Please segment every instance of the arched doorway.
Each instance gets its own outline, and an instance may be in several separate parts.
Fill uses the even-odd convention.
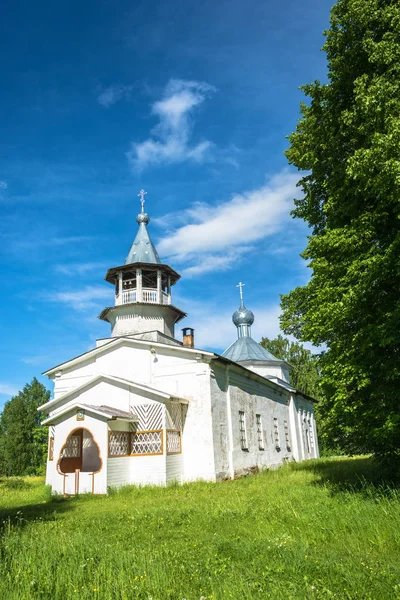
[[[90,491],[94,491],[94,474],[100,471],[102,463],[100,456],[99,448],[90,431],[84,428],[77,428],[69,434],[65,443],[61,450],[58,465],[59,472],[64,476],[64,493],[68,494],[81,493]]]

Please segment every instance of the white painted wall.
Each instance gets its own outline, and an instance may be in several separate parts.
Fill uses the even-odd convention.
[[[161,305],[143,304],[137,305],[131,304],[129,305],[120,305],[115,307],[108,313],[107,318],[111,325],[111,333],[112,337],[117,337],[134,333],[157,330],[174,338],[174,328],[176,313],[167,305]]]
[[[182,479],[183,463],[182,454],[172,454],[166,456],[166,483],[174,481],[181,483]]]
[[[211,377],[211,391],[212,403],[214,456],[216,477],[222,478],[241,473],[256,466],[260,468],[277,466],[290,459],[301,460],[318,456],[318,444],[312,403],[303,399],[301,406],[301,418],[305,419],[305,413],[312,424],[314,435],[314,448],[311,455],[305,452],[305,442],[301,432],[299,409],[293,396],[283,388],[278,388],[267,380],[253,380],[234,367],[225,366],[213,361]],[[248,450],[242,450],[239,421],[239,410],[245,413]],[[264,443],[264,449],[259,449],[256,414],[261,415]],[[274,423],[276,417],[279,433],[279,447],[276,446]],[[289,440],[286,440],[285,422],[286,421]]]

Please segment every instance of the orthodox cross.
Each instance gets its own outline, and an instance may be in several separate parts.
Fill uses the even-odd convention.
[[[242,288],[243,288],[245,284],[241,282],[239,282],[239,284],[235,287],[239,287],[240,291],[240,298],[242,302],[243,300],[243,293]]]
[[[140,196],[141,199],[142,213],[144,212],[144,206],[145,200],[144,196],[148,193],[146,191],[142,189],[139,193],[138,196]]]

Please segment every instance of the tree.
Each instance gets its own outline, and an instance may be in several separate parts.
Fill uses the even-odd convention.
[[[263,337],[260,344],[277,358],[289,362],[293,368],[290,372],[290,381],[295,388],[316,399],[320,397],[321,393],[319,386],[320,373],[318,367],[318,357],[297,342],[292,342],[285,338],[280,333],[276,338],[271,340]]]
[[[40,424],[43,417],[37,410],[38,407],[48,401],[51,393],[34,377],[30,384],[26,384],[22,391],[5,404],[3,411],[0,417],[0,473],[6,475],[27,475],[38,474],[44,466],[47,450],[47,430]]]
[[[321,358],[322,378],[326,399],[321,406],[327,440],[351,451],[365,450],[387,458],[400,458],[400,418],[399,401],[400,379],[400,55],[400,5],[398,0],[339,0],[331,11],[331,27],[326,33],[325,51],[328,63],[328,83],[315,82],[302,88],[311,101],[301,105],[301,117],[295,132],[289,136],[290,146],[287,152],[289,162],[305,172],[299,183],[305,196],[295,201],[294,216],[305,220],[311,228],[308,244],[302,255],[312,272],[309,283],[282,297],[282,326],[285,333],[293,334],[301,341],[328,345]]]

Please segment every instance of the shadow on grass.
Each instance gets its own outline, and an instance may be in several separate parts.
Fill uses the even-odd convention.
[[[373,457],[341,457],[332,459],[320,459],[302,463],[295,466],[298,469],[312,472],[316,477],[312,484],[318,485],[327,486],[332,493],[338,493],[349,492],[361,494],[369,498],[380,497],[400,497],[400,488],[399,481],[387,470],[383,471],[381,467]]]
[[[39,503],[28,505],[24,505],[0,510],[0,533],[8,528],[17,526],[18,528],[23,527],[34,521],[52,521],[56,520],[57,516],[68,511],[74,510],[76,503],[74,498],[68,498],[60,496],[53,496]]]

